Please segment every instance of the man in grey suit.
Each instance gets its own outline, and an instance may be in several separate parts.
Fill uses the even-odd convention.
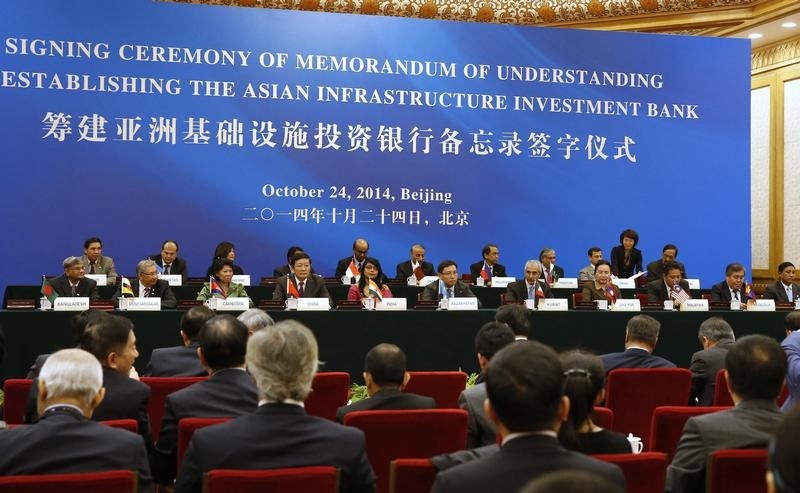
[[[84,255],[80,257],[87,274],[105,274],[107,277],[107,282],[110,286],[116,283],[117,274],[113,259],[102,255],[102,242],[100,238],[96,237],[91,237],[84,241]]]
[[[160,298],[160,304],[162,309],[174,309],[177,305],[177,301],[176,297],[167,281],[158,278],[158,270],[156,262],[150,259],[145,259],[138,262],[136,267],[137,275],[137,279],[132,280],[130,284],[132,293],[123,293],[123,285],[118,286],[117,290],[111,299],[116,302],[120,297],[139,298],[148,298],[146,297]]]
[[[181,377],[204,376],[208,374],[207,370],[203,366],[198,356],[199,338],[200,330],[206,321],[214,317],[216,312],[202,305],[193,307],[182,316],[180,324],[180,335],[184,344],[179,346],[154,349],[149,362],[144,372],[144,376],[165,377]]]
[[[768,299],[773,299],[777,303],[791,303],[800,298],[800,285],[794,283],[795,275],[795,266],[790,262],[782,262],[778,267],[779,278],[777,282],[766,287],[763,298]]]
[[[722,317],[713,317],[704,321],[699,327],[698,338],[704,349],[692,354],[690,369],[692,373],[692,388],[690,396],[690,405],[712,406],[716,383],[717,372],[725,367],[725,357],[728,351],[735,341],[735,336],[732,328]]]
[[[475,295],[470,289],[468,285],[458,279],[458,265],[452,260],[443,260],[437,267],[437,272],[440,279],[427,285],[423,291],[422,296],[422,300],[437,300],[441,298],[460,297],[475,297]],[[480,300],[478,303],[480,308]]]
[[[762,335],[751,335],[742,338],[732,345],[726,356],[726,369],[728,386],[735,405],[733,409],[689,418],[685,426],[673,460],[668,468],[665,491],[669,493],[681,492],[688,493],[705,491],[705,470],[708,456],[716,450],[734,448],[765,448],[776,426],[780,423],[782,416],[775,402],[784,380],[787,369],[787,359],[776,340]]]

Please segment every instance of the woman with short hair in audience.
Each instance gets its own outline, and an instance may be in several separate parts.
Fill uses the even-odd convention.
[[[605,300],[612,304],[621,297],[619,288],[611,282],[611,264],[605,260],[601,260],[595,266],[595,279],[592,281],[588,281],[583,285],[582,296],[584,302],[592,302],[598,300]]]
[[[575,350],[561,353],[560,358],[565,372],[564,395],[570,399],[569,415],[566,422],[562,424],[559,434],[559,439],[565,447],[588,454],[601,454],[632,453],[631,445],[624,435],[597,426],[592,419],[593,408],[605,399],[605,373],[601,359],[595,355]]]
[[[637,232],[631,229],[626,229],[619,236],[620,245],[613,247],[611,251],[611,265],[613,274],[617,277],[622,278],[628,278],[639,272],[644,272],[642,267],[643,261],[642,251],[634,247],[638,244],[639,236]]]
[[[364,261],[361,275],[357,284],[351,285],[346,299],[353,301],[357,301],[366,298],[376,298],[380,299],[393,297],[392,293],[388,286],[381,283],[384,278],[381,266],[378,260],[368,256]]]
[[[211,283],[209,282],[204,283],[202,290],[197,295],[197,300],[206,301],[212,298],[221,298],[223,299],[235,297],[243,297],[250,298],[242,284],[232,282],[232,278],[234,274],[234,266],[232,261],[226,258],[217,258],[212,264],[213,276],[217,286],[219,287],[220,292],[212,292]],[[255,305],[251,298],[249,304],[251,308]]]
[[[226,241],[221,241],[216,247],[212,259],[212,265],[207,269],[206,277],[210,277],[215,274],[214,267],[214,262],[218,259],[227,259],[231,261],[233,271],[233,275],[243,275],[244,273],[243,269],[239,266],[233,263],[236,256],[235,248],[233,243]]]

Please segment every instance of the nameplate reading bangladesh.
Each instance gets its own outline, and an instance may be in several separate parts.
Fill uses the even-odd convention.
[[[89,309],[90,301],[89,297],[57,297],[53,303],[53,311],[83,311]]]

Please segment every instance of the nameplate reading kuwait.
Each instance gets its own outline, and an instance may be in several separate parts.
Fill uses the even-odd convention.
[[[540,298],[538,304],[538,311],[568,311],[568,299],[564,298]]]

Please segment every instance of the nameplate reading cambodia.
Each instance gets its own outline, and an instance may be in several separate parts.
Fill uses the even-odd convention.
[[[216,299],[216,311],[245,311],[249,309],[250,305],[250,299],[246,297],[231,297],[224,299]]]
[[[87,297],[57,297],[53,303],[53,311],[83,311],[89,309],[90,299]]]

